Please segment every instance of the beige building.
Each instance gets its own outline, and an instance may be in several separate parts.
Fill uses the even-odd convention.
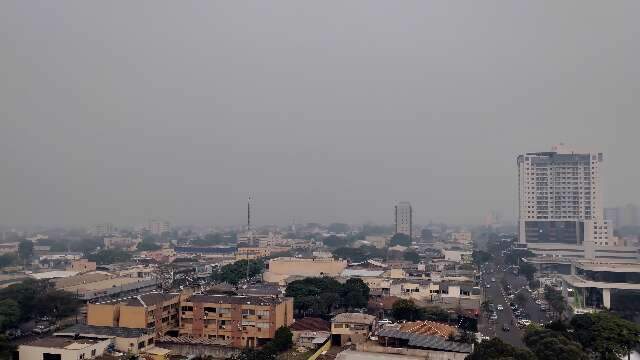
[[[103,354],[112,343],[112,339],[81,338],[52,336],[39,339],[27,344],[19,346],[18,350],[20,359],[29,360],[74,360],[93,359]]]
[[[260,297],[252,296],[204,295],[193,295],[181,303],[179,336],[198,337],[228,341],[234,347],[258,347],[263,345],[273,338],[277,329],[282,326],[290,326],[293,322],[293,298]]]
[[[142,240],[138,238],[112,237],[105,237],[104,240],[104,244],[106,249],[118,249],[126,251],[135,251],[138,245]]]
[[[459,231],[451,233],[450,237],[451,241],[463,244],[468,244],[472,242],[472,233],[468,231],[462,230],[464,231]]]
[[[263,247],[239,247],[237,250],[235,255],[236,261],[241,260],[251,260],[260,258],[270,256],[271,252],[269,248]]]
[[[145,329],[137,329],[116,327],[98,326],[85,325],[81,324],[77,324],[70,327],[54,332],[54,336],[71,337],[79,336],[83,338],[104,339],[111,339],[112,343],[117,351],[125,353],[140,354],[138,353],[146,352],[155,346],[154,337],[154,333]]]
[[[162,335],[167,331],[178,327],[179,308],[180,300],[180,294],[174,293],[161,293],[153,292],[137,296],[106,302],[87,305],[87,324],[95,326],[103,326],[129,328],[153,328],[156,333]]]
[[[377,329],[376,317],[372,315],[357,313],[342,313],[335,316],[331,321],[331,331],[333,343],[335,345],[342,345],[348,342],[354,343],[356,344],[365,342],[370,334]]]
[[[365,237],[365,241],[369,243],[377,248],[384,248],[388,246],[390,240],[390,236],[373,236],[369,235]]]
[[[312,277],[331,276],[338,276],[347,266],[347,262],[343,260],[336,260],[329,258],[301,258],[283,257],[269,260],[269,271],[264,273],[264,281],[284,284],[289,277],[294,276]]]
[[[2,255],[10,253],[17,253],[18,251],[19,243],[17,242],[13,242],[11,243],[0,243],[0,255]]]
[[[86,272],[95,271],[96,269],[96,263],[90,261],[86,259],[78,259],[80,260],[75,260],[71,262],[67,268],[67,270],[71,271],[80,272]]]

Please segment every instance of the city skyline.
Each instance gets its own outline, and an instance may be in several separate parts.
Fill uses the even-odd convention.
[[[517,220],[516,154],[562,142],[605,154],[603,192],[606,206],[640,202],[634,183],[640,182],[640,168],[628,164],[638,148],[637,67],[640,46],[634,36],[640,3],[584,4],[578,8],[553,2],[464,4],[436,3],[347,5],[339,3],[254,5],[237,3],[130,5],[124,13],[117,4],[58,3],[54,6],[20,1],[0,3],[0,50],[3,54],[4,81],[0,84],[0,164],[2,168],[0,223],[11,225],[87,225],[99,223],[134,224],[158,217],[176,224],[241,224],[245,218],[246,194],[254,194],[255,224],[303,222],[393,223],[390,209],[400,199],[412,202],[415,222],[481,223],[488,210],[499,211],[508,222]]]

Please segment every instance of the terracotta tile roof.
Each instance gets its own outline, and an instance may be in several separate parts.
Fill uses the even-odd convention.
[[[290,330],[295,331],[330,331],[330,323],[326,320],[319,318],[308,317],[296,320],[290,327]]]

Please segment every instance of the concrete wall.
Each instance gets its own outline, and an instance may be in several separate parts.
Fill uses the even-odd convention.
[[[356,351],[379,353],[392,354],[420,357],[430,360],[464,360],[468,353],[458,353],[441,351],[425,350],[418,349],[398,348],[384,347],[371,342],[365,342],[367,343],[356,344]]]
[[[97,326],[117,326],[117,320],[119,316],[119,308],[117,304],[87,304],[87,324]]]
[[[119,326],[129,328],[146,328],[147,323],[146,314],[145,308],[141,306],[132,306],[120,305],[120,311]]]
[[[328,259],[308,259],[286,258],[277,258],[269,261],[269,272],[274,274],[306,276],[320,276],[324,275],[331,276],[338,276],[347,266],[347,262]]]

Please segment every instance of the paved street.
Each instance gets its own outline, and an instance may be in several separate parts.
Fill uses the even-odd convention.
[[[524,331],[516,326],[516,320],[509,305],[509,301],[505,299],[501,289],[500,281],[504,277],[511,286],[514,291],[523,288],[527,283],[525,278],[516,276],[509,272],[494,271],[484,275],[483,279],[492,286],[489,288],[483,287],[485,295],[485,300],[490,301],[497,306],[502,305],[504,310],[500,311],[496,311],[498,318],[496,321],[490,321],[485,313],[482,315],[479,326],[479,330],[484,336],[497,337],[510,344],[516,346],[524,346],[522,339]],[[538,307],[531,298],[524,308],[532,322],[546,321],[546,313],[540,311]],[[507,324],[511,331],[506,332],[502,330],[503,324]],[[494,282],[489,281],[493,276],[496,281]]]

